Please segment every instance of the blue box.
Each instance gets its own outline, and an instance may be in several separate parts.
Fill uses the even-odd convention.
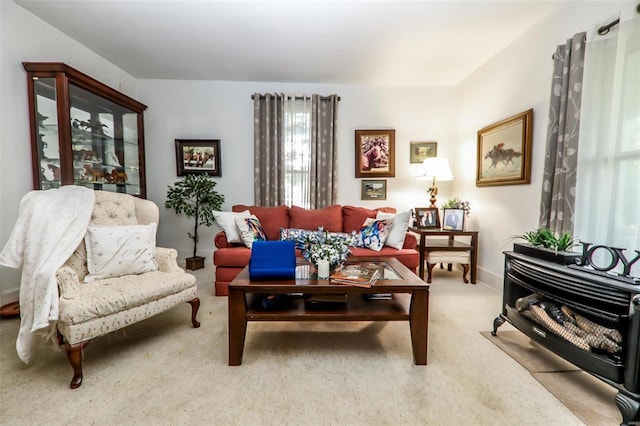
[[[254,281],[279,279],[284,280],[291,280],[295,279],[296,258],[295,253],[295,245],[294,241],[254,241],[252,247],[252,251],[249,264],[249,270],[250,280]]]

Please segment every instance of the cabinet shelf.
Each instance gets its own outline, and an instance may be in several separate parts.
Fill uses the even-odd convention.
[[[124,192],[146,198],[143,113],[147,106],[62,63],[44,63],[22,62],[27,74],[29,98],[34,189],[46,189],[69,184],[116,192]]]

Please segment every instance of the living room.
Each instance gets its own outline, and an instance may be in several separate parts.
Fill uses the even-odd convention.
[[[162,207],[168,186],[176,181],[174,139],[221,139],[222,177],[217,178],[217,190],[225,195],[224,211],[236,204],[253,204],[253,111],[252,94],[270,92],[337,94],[341,97],[339,108],[339,176],[338,203],[372,208],[390,205],[401,211],[428,204],[427,183],[414,180],[420,166],[409,163],[409,142],[415,140],[438,141],[438,155],[449,159],[456,180],[439,184],[439,203],[455,196],[471,202],[470,226],[480,231],[478,280],[501,292],[504,258],[501,252],[511,246],[511,237],[537,227],[546,141],[554,47],[581,31],[591,31],[619,15],[628,17],[635,13],[635,2],[581,1],[560,2],[532,26],[460,81],[446,85],[404,85],[245,81],[141,79],[118,67],[14,2],[5,0],[0,3],[2,61],[0,65],[1,101],[0,209],[1,221],[0,243],[4,245],[17,218],[20,199],[32,188],[27,87],[22,61],[58,61],[63,62],[146,104],[145,131],[147,173],[147,198]],[[531,185],[480,187],[475,186],[477,130],[530,108],[534,110],[533,147]],[[364,201],[360,199],[361,181],[354,177],[354,132],[358,129],[396,129],[396,176],[388,179],[386,201]],[[161,207],[157,245],[176,248],[182,258],[189,255],[191,245],[187,236],[192,223]],[[1,268],[0,305],[17,300],[20,278],[19,271]],[[199,252],[210,263],[214,248],[213,237],[220,228],[214,227],[202,230]],[[483,24],[474,22],[480,33]],[[499,305],[490,308],[497,313]]]

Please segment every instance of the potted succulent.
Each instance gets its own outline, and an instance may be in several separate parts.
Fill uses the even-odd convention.
[[[194,229],[193,233],[189,232],[188,235],[194,242],[193,249],[193,256],[186,259],[186,268],[192,270],[200,269],[204,267],[204,257],[197,256],[197,244],[199,240],[198,229],[200,225],[211,226],[215,221],[213,214],[214,210],[221,210],[224,199],[224,195],[218,193],[215,189],[216,183],[209,175],[203,174],[192,174],[177,182],[173,186],[169,185],[165,207],[174,210],[178,216],[186,216],[194,219]]]
[[[577,259],[581,257],[581,254],[568,251],[577,245],[570,232],[565,232],[559,235],[547,228],[541,228],[524,233],[514,238],[522,239],[527,243],[514,243],[514,251],[523,254],[564,265],[575,264]]]

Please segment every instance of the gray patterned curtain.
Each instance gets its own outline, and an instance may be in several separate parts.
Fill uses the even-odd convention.
[[[324,97],[312,95],[311,143],[311,161],[310,208],[322,208],[334,204],[337,197],[337,166],[336,162],[337,142],[337,114],[339,97],[335,95]]]
[[[586,33],[582,32],[575,35],[563,45],[559,45],[554,56],[554,69],[552,81],[546,153],[542,189],[539,226],[548,228],[560,234],[564,232],[573,232],[579,132],[581,99]]]
[[[283,204],[285,199],[284,170],[282,166],[283,152],[282,134],[283,128],[282,122],[284,114],[283,112],[284,94],[254,94],[254,204],[262,206],[271,207]]]

